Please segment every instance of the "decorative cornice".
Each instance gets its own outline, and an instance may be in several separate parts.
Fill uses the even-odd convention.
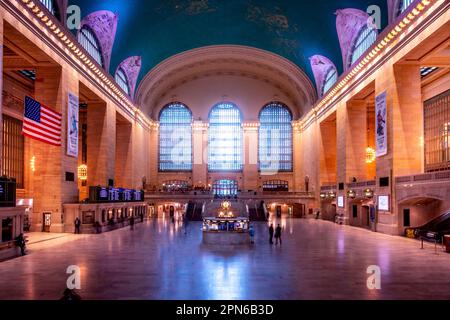
[[[136,102],[143,108],[149,108],[149,112],[155,105],[155,101],[166,89],[172,87],[184,79],[188,75],[196,75],[203,72],[206,65],[212,65],[212,70],[225,73],[231,71],[233,72],[239,70],[243,73],[253,72],[252,77],[257,77],[256,71],[268,78],[278,78],[280,83],[285,83],[294,96],[294,102],[298,102],[298,106],[306,109],[301,111],[306,112],[318,98],[313,84],[306,74],[297,66],[288,60],[275,54],[260,49],[249,47],[233,45],[220,45],[199,48],[184,52],[176,55],[164,61],[151,70],[144,78],[138,88],[136,96]]]
[[[379,35],[376,42],[367,50],[367,54],[362,56],[354,65],[352,69],[341,75],[333,88],[314,106],[310,112],[301,119],[303,131],[315,120],[324,114],[329,110],[330,103],[334,104],[336,101],[347,93],[349,89],[349,85],[357,79],[369,75],[373,68],[367,69],[368,65],[387,52],[392,55],[394,52],[392,45],[398,39],[405,41],[404,33],[412,33],[415,31],[407,27],[416,20],[428,9],[432,8],[434,4],[444,4],[445,0],[417,0],[410,8],[397,18],[394,24],[387,27],[384,32]]]

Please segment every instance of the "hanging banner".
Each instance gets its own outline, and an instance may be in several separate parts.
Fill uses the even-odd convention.
[[[68,113],[67,144],[67,156],[78,157],[78,153],[79,129],[79,101],[78,97],[70,93],[69,92],[68,103]]]
[[[376,111],[375,115],[376,121],[375,127],[376,129],[376,156],[379,157],[387,155],[388,151],[388,144],[387,121],[387,94],[388,93],[384,92],[376,97]]]

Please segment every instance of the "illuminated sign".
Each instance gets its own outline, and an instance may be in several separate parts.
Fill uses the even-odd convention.
[[[378,196],[378,209],[381,211],[390,211],[390,197],[388,196]]]
[[[344,200],[344,196],[339,196],[337,199],[337,203],[339,208],[343,208],[345,207]]]

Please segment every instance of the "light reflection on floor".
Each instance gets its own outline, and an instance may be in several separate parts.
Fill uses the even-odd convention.
[[[266,223],[255,223],[256,245],[225,247],[202,245],[201,223],[189,223],[186,230],[179,219],[162,218],[137,225],[135,230],[125,229],[99,235],[71,236],[31,245],[29,256],[0,263],[0,299],[59,299],[62,293],[68,276],[65,272],[69,265],[79,265],[82,271],[82,287],[80,294],[85,299],[198,299],[226,300],[241,299],[422,299],[450,299],[450,255],[440,252],[436,256],[433,246],[427,245],[425,250],[419,250],[419,243],[412,240],[373,233],[369,231],[315,220],[295,220],[285,217]],[[382,271],[382,291],[370,291],[367,287],[367,266],[378,265]],[[270,223],[283,226],[283,246],[269,246],[268,229]]]

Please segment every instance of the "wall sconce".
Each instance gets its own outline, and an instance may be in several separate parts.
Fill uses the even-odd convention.
[[[336,198],[336,194],[332,191],[328,193],[328,197],[332,199],[335,199]]]
[[[356,192],[353,190],[349,190],[347,194],[349,198],[354,199],[356,198]]]
[[[83,164],[78,167],[78,178],[82,181],[87,181],[88,176],[87,175],[87,165]]]
[[[371,164],[375,162],[376,158],[376,152],[373,148],[369,147],[366,150],[366,162],[367,164]]]
[[[32,172],[35,172],[36,170],[36,158],[37,157],[33,156],[30,161],[30,167]]]
[[[325,193],[321,193],[320,196],[320,197],[323,201],[327,196]]]
[[[364,190],[364,194],[366,198],[373,198],[374,194],[373,190],[369,189],[365,189],[367,190]]]

